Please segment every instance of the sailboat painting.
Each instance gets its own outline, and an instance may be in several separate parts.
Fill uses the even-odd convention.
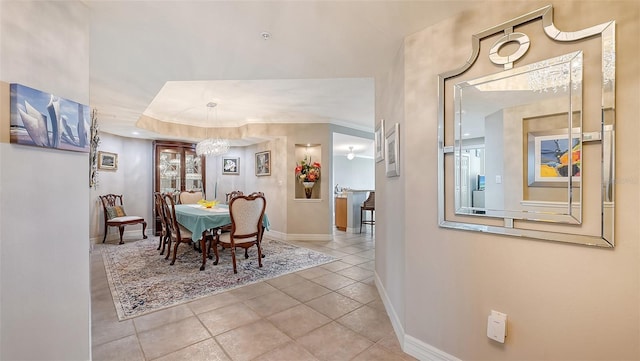
[[[22,85],[13,83],[10,86],[10,106],[11,118],[10,139],[12,143],[88,153],[90,148],[89,135],[90,126],[88,122],[90,119],[88,106]]]

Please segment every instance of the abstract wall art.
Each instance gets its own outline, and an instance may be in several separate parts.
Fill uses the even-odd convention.
[[[90,131],[90,118],[88,106],[48,93],[22,85],[13,83],[10,87],[10,110],[11,114],[10,139],[11,143],[88,153],[90,149],[89,135]]]

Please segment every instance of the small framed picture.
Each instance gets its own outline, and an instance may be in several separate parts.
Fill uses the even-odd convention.
[[[568,187],[570,178],[573,186],[579,186],[581,179],[581,147],[580,132],[579,128],[573,128],[570,139],[568,129],[563,129],[535,132],[530,132],[527,139],[528,145],[527,158],[528,182],[528,186],[537,187]]]
[[[239,175],[239,158],[222,157],[222,174],[229,175]]]
[[[400,176],[400,165],[399,142],[399,124],[395,123],[394,127],[390,129],[386,135],[385,140],[385,162],[386,176],[389,177]]]
[[[105,170],[117,170],[118,162],[118,154],[114,153],[99,151],[98,154],[98,169]]]
[[[262,151],[264,152],[259,152],[255,154],[255,176],[271,176],[270,166],[271,168],[270,159],[271,152],[269,151]]]
[[[379,162],[385,159],[384,150],[385,146],[384,135],[385,134],[384,129],[384,119],[381,119],[380,122],[375,129],[375,162]]]

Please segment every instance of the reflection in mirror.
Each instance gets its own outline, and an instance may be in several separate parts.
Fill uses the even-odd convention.
[[[559,29],[553,23],[553,7],[549,5],[472,35],[472,54],[463,66],[438,74],[439,104],[438,111],[438,220],[441,227],[453,229],[564,242],[610,248],[614,246],[615,230],[615,20],[567,33]],[[574,50],[584,41],[586,58],[578,52],[528,65],[521,65],[532,40],[519,25],[539,22],[548,38],[553,40],[553,46],[535,49],[559,54],[566,43]],[[495,41],[488,54],[491,63],[505,67],[501,73],[462,82],[464,75],[479,59],[481,44]],[[590,94],[601,88],[601,102],[582,103],[582,88]],[[593,42],[599,42],[601,51],[600,68],[596,63]],[[501,54],[502,47],[518,42],[517,52]],[[450,94],[455,98],[452,105]]]
[[[454,149],[455,169],[455,212],[459,214],[578,224],[582,220],[580,179],[582,160],[582,52],[578,51],[526,66],[463,82],[454,85],[455,121]]]

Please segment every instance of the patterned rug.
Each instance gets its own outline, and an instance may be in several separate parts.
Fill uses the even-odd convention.
[[[205,271],[199,271],[203,256],[190,245],[182,244],[178,247],[178,255],[174,266],[169,266],[170,260],[165,260],[157,250],[158,241],[157,237],[114,246],[105,247],[102,251],[105,268],[112,295],[119,319],[123,320],[238,287],[334,261],[334,257],[315,251],[274,240],[263,239],[263,267],[259,268],[257,262],[257,249],[253,246],[249,251],[249,259],[244,259],[244,250],[239,248],[236,253],[238,273],[234,275],[230,250],[221,251],[219,265],[213,265],[213,260],[208,260]]]

